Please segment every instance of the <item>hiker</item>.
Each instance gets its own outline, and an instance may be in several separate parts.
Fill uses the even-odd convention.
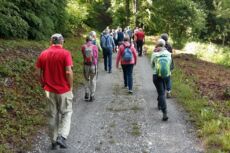
[[[108,29],[106,29],[105,32],[105,34],[101,36],[101,46],[103,51],[104,65],[104,70],[107,71],[108,69],[108,73],[112,73],[112,55],[114,48],[115,50],[115,45],[112,37],[111,37]]]
[[[156,52],[153,52],[151,58],[151,63],[153,70],[153,82],[157,90],[158,96],[157,101],[158,99],[158,109],[162,111],[163,115],[162,121],[166,121],[168,120],[167,111],[167,107],[165,93],[166,88],[165,83],[168,78],[169,80],[169,76],[171,75],[170,69],[171,59],[171,53],[167,51],[167,50],[165,47],[165,40],[161,39],[159,39],[157,43],[158,49],[160,51]]]
[[[89,34],[89,35],[92,39],[92,43],[97,46],[99,52],[100,50],[101,52],[101,48],[99,43],[97,43],[97,35],[95,31],[91,31]]]
[[[69,51],[63,48],[64,37],[60,34],[55,34],[51,36],[51,46],[40,54],[36,62],[36,69],[38,74],[40,78],[40,82],[45,92],[46,97],[48,102],[49,114],[49,133],[50,139],[52,143],[52,149],[57,149],[58,145],[62,148],[67,148],[66,140],[69,134],[71,122],[72,110],[73,92],[72,94],[73,84],[73,73],[72,68],[73,64],[71,54]]]
[[[121,63],[121,66],[123,71],[124,83],[124,87],[127,88],[128,86],[128,91],[131,95],[133,92],[133,68],[135,64],[136,66],[137,60],[137,55],[136,51],[134,47],[130,42],[130,40],[129,35],[125,35],[123,44],[120,45],[116,60],[116,65],[117,69],[119,67],[119,63]]]
[[[95,45],[97,45],[96,38],[96,32],[95,31],[91,31],[89,34],[90,38],[91,36],[92,41],[91,42]]]
[[[126,33],[128,34],[130,39],[130,43],[133,42],[131,41],[132,37],[133,34],[131,29],[128,25]]]
[[[145,41],[145,34],[142,29],[143,28],[139,28],[139,29],[135,34],[135,38],[137,47],[138,55],[141,56],[142,56],[143,45]]]
[[[172,61],[170,67],[171,72],[174,68],[174,64],[172,56],[173,51],[172,53],[172,47],[168,42],[168,34],[167,33],[163,33],[161,36],[161,38],[165,40],[166,44],[165,43],[165,47],[171,54]],[[171,93],[172,83],[171,78],[169,75],[169,79],[166,80],[166,91],[167,89],[166,96],[167,98],[171,98]]]
[[[136,34],[139,30],[139,28],[137,26],[133,31],[132,39],[133,39],[134,46],[137,52],[137,47],[136,40],[137,42],[136,38]]]
[[[97,46],[93,44],[93,40],[92,37],[88,36],[86,38],[86,45],[85,43],[82,47],[82,53],[84,61],[83,70],[84,76],[87,82],[85,86],[85,98],[84,96],[85,101],[87,101],[91,102],[95,100],[96,82],[97,67],[98,59],[98,48]]]
[[[122,32],[122,28],[119,28],[118,32],[117,33],[117,37],[118,47],[123,43],[124,39],[124,33]]]

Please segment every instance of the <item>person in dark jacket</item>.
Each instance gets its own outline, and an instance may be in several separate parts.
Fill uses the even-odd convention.
[[[161,36],[162,39],[165,40],[165,47],[171,54],[171,56],[172,56],[172,52],[173,54],[172,50],[172,46],[168,43],[168,34],[167,33],[163,33]],[[172,83],[172,81],[170,77],[168,80],[167,78],[166,84],[166,88],[167,92],[166,93],[166,97],[169,98],[171,97]],[[171,72],[174,68],[174,65],[173,58],[171,57],[172,58],[172,61],[170,67]]]

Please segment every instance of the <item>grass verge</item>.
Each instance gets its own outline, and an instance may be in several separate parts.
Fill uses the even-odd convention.
[[[10,40],[0,40],[0,152],[8,153],[15,152],[25,152],[25,150],[30,150],[31,144],[33,137],[37,132],[38,130],[46,125],[46,103],[45,103],[43,91],[37,81],[34,73],[35,69],[34,67],[36,59],[40,52],[49,46],[49,41],[42,41]],[[74,83],[75,89],[80,83],[81,85],[84,81],[82,73],[82,57],[80,49],[84,41],[82,38],[77,39],[75,38],[67,38],[63,47],[71,51],[74,63]]]
[[[192,42],[190,42],[186,44],[186,45],[182,51],[184,53],[189,53],[197,55],[197,57],[203,60],[210,62],[219,64],[224,65],[229,67],[230,65],[230,56],[229,47],[225,46],[218,45],[211,43]]]
[[[198,91],[196,91],[196,86],[194,82],[194,79],[184,75],[180,69],[176,68],[172,74],[174,95],[177,99],[177,101],[183,105],[187,112],[189,112],[191,121],[194,122],[197,128],[197,133],[199,137],[203,140],[207,153],[228,153],[230,150],[230,118],[225,116],[218,111],[216,107],[209,104],[209,100],[200,96]]]
[[[177,99],[178,102],[183,105],[183,106],[189,114],[191,122],[193,122],[196,127],[198,136],[202,141],[205,147],[207,153],[230,153],[230,117],[225,114],[229,114],[230,106],[230,100],[221,101],[217,100],[214,101],[209,99],[209,96],[201,96],[197,82],[200,79],[194,74],[187,75],[184,70],[186,67],[181,64],[183,66],[176,62],[182,62],[175,59],[175,69],[172,74],[173,86],[173,94]],[[217,46],[213,44],[208,44],[210,45],[199,43],[189,43],[183,52],[196,54],[197,57],[204,60],[210,61],[214,63],[223,65],[230,66],[229,59],[230,57],[228,52],[229,48]],[[153,46],[151,45],[147,55],[150,57],[152,53]],[[200,64],[195,59],[193,65],[189,65],[190,67],[194,67]],[[152,40],[148,38],[146,44],[152,44]],[[209,75],[203,74],[207,77],[213,77]],[[210,81],[210,78],[206,79]]]

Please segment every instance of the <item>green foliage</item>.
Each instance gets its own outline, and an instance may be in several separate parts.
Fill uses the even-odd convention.
[[[83,22],[86,18],[87,14],[86,7],[81,5],[77,0],[73,1],[67,0],[38,0],[34,1],[26,0],[13,0],[9,2],[5,0],[0,0],[0,33],[1,37],[8,38],[19,38],[40,39],[44,39],[49,38],[51,34],[56,33],[61,33],[65,35],[70,33],[73,34],[75,33],[77,29],[83,26]]]
[[[205,19],[205,13],[199,8],[197,4],[192,1],[188,0],[183,1],[179,0],[172,0],[172,2],[168,3],[164,3],[164,5],[160,2],[159,1],[153,2],[153,14],[151,14],[151,21],[157,25],[153,26],[153,31],[156,31],[161,33],[166,32],[171,34],[172,38],[175,43],[174,46],[178,48],[182,48],[185,43],[188,39],[190,37],[195,37],[199,35],[200,30],[204,27]]]
[[[12,2],[8,2],[4,0],[1,0],[0,3],[0,35],[3,36],[8,37],[12,37],[27,38],[28,35],[27,32],[29,28],[29,26],[27,22],[22,18],[20,16],[20,12],[19,14],[20,8],[13,3]]]
[[[200,38],[208,40],[216,43],[229,44],[230,42],[230,13],[229,15],[230,2],[227,0],[206,0],[202,7],[204,7],[207,14],[206,22],[206,26],[205,27],[202,31],[202,36],[201,34]]]
[[[87,17],[87,15],[89,15],[87,11],[87,7],[84,5],[80,5],[80,3],[76,1],[70,1],[67,5],[67,6],[66,10],[68,14],[68,18],[67,23],[66,25],[69,30],[70,33],[75,34],[77,29],[79,29],[83,28],[84,24],[83,20],[84,21],[85,21]]]
[[[194,42],[190,42],[186,44],[183,50],[186,53],[190,53],[195,54],[200,58],[202,59],[210,62],[219,64],[224,65],[229,67],[230,65],[230,56],[229,47],[225,47],[220,45],[218,45],[211,43],[207,44],[209,43]]]
[[[30,150],[31,144],[32,139],[38,130],[46,124],[46,113],[47,105],[44,96],[43,90],[36,79],[34,66],[35,61],[39,53],[44,49],[48,47],[48,42],[41,41],[39,42],[35,41],[15,40],[0,40],[0,48],[4,49],[0,53],[0,57],[7,57],[5,58],[0,58],[0,95],[0,130],[0,152],[25,152],[26,150]],[[65,41],[64,47],[71,51],[74,63],[74,86],[77,87],[85,81],[82,74],[82,63],[83,61],[80,49],[85,40],[81,39],[71,38],[66,38]]]
[[[85,24],[88,25],[88,26],[101,31],[105,29],[106,27],[112,23],[112,20],[111,15],[109,11],[109,9],[111,5],[110,1],[104,0],[100,1],[93,1],[89,3],[85,3],[86,7],[87,5],[88,11],[87,9],[88,15],[86,21],[85,19]]]
[[[184,76],[182,72],[176,66],[176,68],[173,72],[172,76],[173,76],[174,87],[174,91],[177,98],[179,102],[183,104],[183,105],[191,115],[191,120],[195,121],[195,122],[197,126],[199,136],[204,140],[206,146],[207,152],[228,152],[230,149],[229,143],[228,143],[230,139],[229,140],[230,121],[228,117],[223,117],[221,113],[219,113],[219,112],[215,106],[208,106],[207,103],[208,103],[206,99],[201,98],[198,93],[194,90],[195,88],[193,78],[189,78],[186,76]],[[187,93],[191,93],[189,97]],[[230,107],[228,106],[226,105],[226,107]]]

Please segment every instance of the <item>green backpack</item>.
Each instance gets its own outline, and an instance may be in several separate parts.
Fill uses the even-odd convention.
[[[168,57],[162,56],[161,56],[157,58],[156,67],[156,69],[158,77],[165,78],[169,76],[170,74],[170,61],[166,58]]]

